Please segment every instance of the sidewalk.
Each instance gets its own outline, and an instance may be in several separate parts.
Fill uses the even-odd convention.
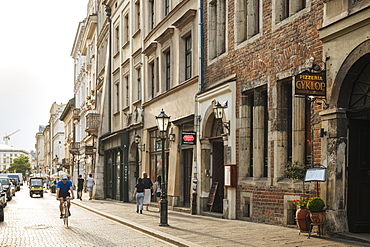
[[[352,241],[360,239],[350,234],[345,234],[347,239],[327,237],[318,237],[315,232],[308,239],[308,234],[304,233],[299,234],[298,229],[257,223],[245,221],[221,219],[168,210],[168,227],[159,226],[159,217],[158,208],[150,206],[148,211],[143,210],[143,214],[136,213],[136,206],[132,203],[126,203],[109,200],[93,200],[89,201],[85,199],[82,201],[75,199],[72,203],[103,216],[119,222],[125,225],[166,241],[179,246],[281,246],[370,246],[369,234],[364,234],[364,242],[358,242]],[[87,197],[85,193],[83,198]]]

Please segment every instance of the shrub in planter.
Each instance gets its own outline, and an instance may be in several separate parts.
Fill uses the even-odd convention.
[[[310,212],[322,212],[325,206],[325,204],[323,200],[319,197],[313,197],[309,199],[307,203],[307,207]]]
[[[324,215],[323,210],[325,206],[325,204],[323,200],[319,197],[311,197],[307,203],[307,208],[310,212],[310,218],[312,223],[323,223],[324,219]]]

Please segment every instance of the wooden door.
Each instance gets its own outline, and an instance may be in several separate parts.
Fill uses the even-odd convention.
[[[350,120],[349,139],[349,152],[348,175],[348,192],[347,209],[349,228],[350,232],[370,232],[370,211],[369,207],[370,203],[370,120]]]

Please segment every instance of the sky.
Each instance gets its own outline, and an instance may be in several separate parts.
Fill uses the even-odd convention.
[[[73,96],[73,60],[70,55],[79,23],[86,17],[88,0],[20,0],[16,1],[0,0],[0,137],[0,143],[5,144],[3,137],[19,130],[18,132],[11,136],[7,144],[26,151],[35,150],[36,141],[35,137],[40,125],[46,126],[48,122],[53,102],[66,104]]]

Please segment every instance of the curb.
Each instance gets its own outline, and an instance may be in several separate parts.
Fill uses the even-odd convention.
[[[107,218],[122,224],[131,228],[142,232],[151,236],[162,240],[177,246],[184,247],[200,247],[202,246],[196,244],[174,236],[155,230],[128,220],[122,218],[117,216],[106,213],[85,205],[72,201],[71,202],[71,203],[79,206],[80,207],[90,211]]]

